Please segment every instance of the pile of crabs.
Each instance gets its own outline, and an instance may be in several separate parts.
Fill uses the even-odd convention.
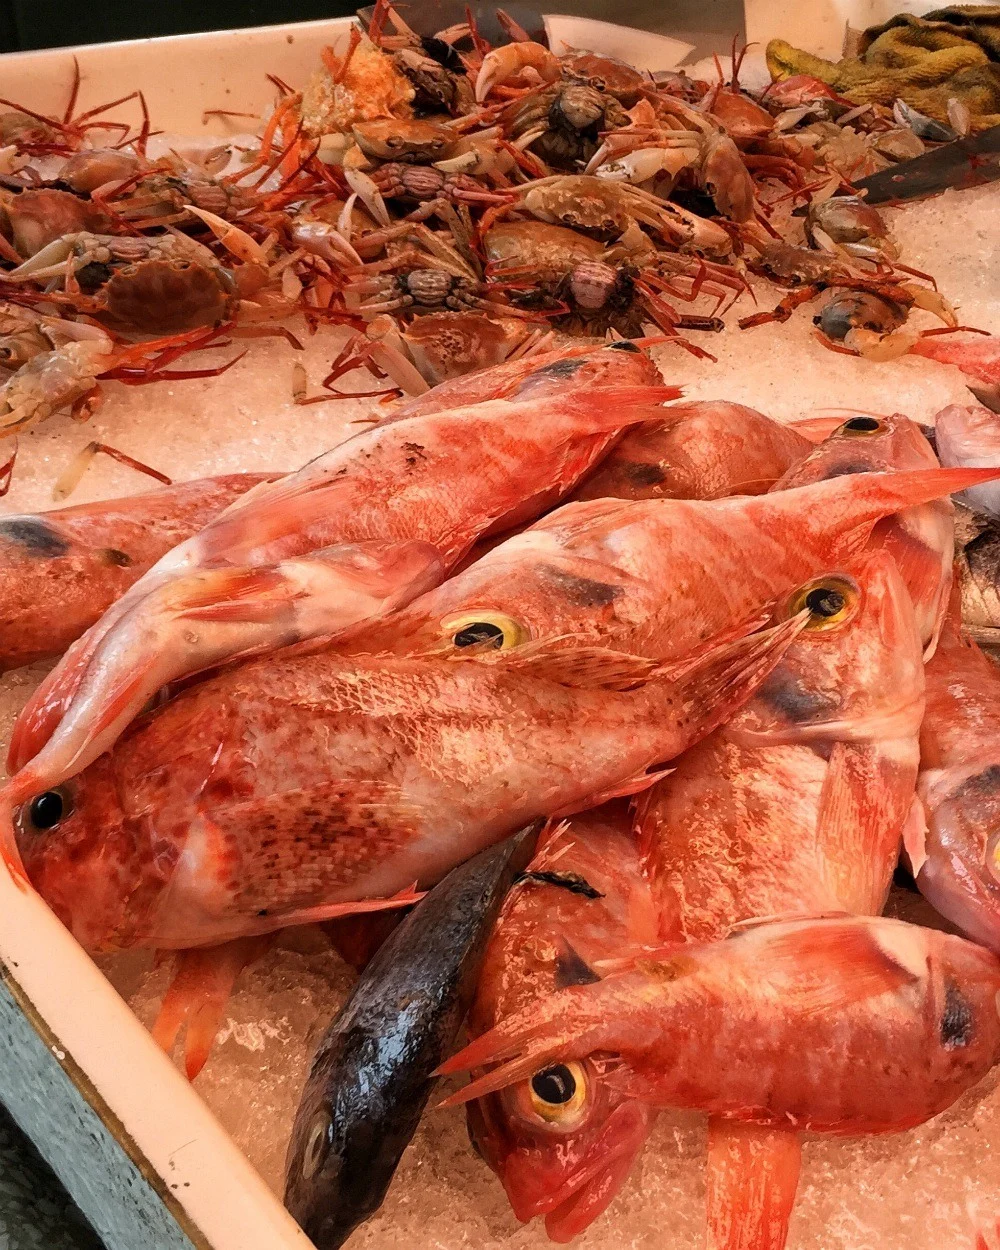
[[[0,434],[13,434],[61,409],[85,419],[98,400],[97,378],[153,382],[182,354],[255,334],[280,333],[296,344],[288,319],[348,325],[356,332],[330,368],[320,397],[337,397],[336,380],[360,364],[384,380],[387,393],[419,393],[438,381],[574,336],[661,334],[700,356],[709,352],[690,338],[722,329],[722,313],[755,276],[791,290],[774,311],[746,315],[742,327],[789,316],[794,306],[828,288],[832,294],[817,319],[824,343],[884,358],[912,349],[918,336],[902,327],[915,306],[954,328],[956,315],[930,279],[902,264],[879,212],[852,193],[852,180],[922,152],[955,132],[905,106],[854,105],[814,78],[791,78],[754,95],[740,88],[738,61],[730,82],[697,80],[679,71],[649,74],[595,53],[550,50],[500,13],[507,42],[491,49],[471,20],[430,37],[419,37],[386,0],[379,0],[365,34],[356,26],[345,49],[324,51],[324,66],[301,93],[274,79],[279,98],[258,139],[196,152],[179,145],[152,159],[147,109],[137,133],[106,116],[113,105],[76,114],[77,80],[63,118],[45,117],[9,100],[0,118],[0,355],[8,375],[0,393]],[[168,371],[174,377],[215,373],[224,367]]]

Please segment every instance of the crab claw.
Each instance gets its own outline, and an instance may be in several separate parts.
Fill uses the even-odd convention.
[[[7,280],[22,280],[53,276],[57,275],[46,271],[55,266],[62,267],[63,263],[69,258],[80,235],[75,233],[65,235],[49,243],[20,265],[5,275]]]
[[[359,169],[354,169],[344,166],[343,171],[345,179],[353,192],[355,192],[372,215],[382,226],[388,227],[391,223],[389,212],[377,185],[369,176]]]
[[[246,232],[218,215],[187,203],[186,210],[202,220],[232,255],[244,262],[267,267],[268,262],[267,255],[261,246]]]
[[[483,102],[495,86],[508,80],[528,69],[532,70],[545,82],[554,82],[560,77],[560,62],[545,46],[529,40],[512,43],[490,51],[484,58],[475,85],[476,102]]]

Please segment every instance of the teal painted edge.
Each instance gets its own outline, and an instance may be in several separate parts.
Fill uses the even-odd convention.
[[[142,1173],[21,1009],[7,984],[0,980],[0,1097],[23,1132],[32,1140],[109,1250],[199,1250],[170,1213],[162,1198]]]

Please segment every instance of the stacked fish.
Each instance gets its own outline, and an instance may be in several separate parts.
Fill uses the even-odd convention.
[[[523,1221],[541,1215],[552,1240],[568,1241],[602,1213],[624,1182],[661,1107],[708,1114],[707,1217],[710,1247],[783,1247],[799,1176],[801,1132],[882,1133],[917,1125],[951,1105],[1000,1059],[1000,674],[963,629],[962,610],[982,638],[997,626],[997,525],[973,510],[995,509],[997,417],[977,407],[948,409],[932,442],[909,418],[858,413],[784,426],[734,402],[680,403],[641,347],[628,340],[533,355],[440,385],[288,476],[194,482],[130,500],[0,521],[9,600],[0,637],[5,667],[66,650],[22,713],[11,743],[3,854],[90,951],[160,948],[182,953],[154,1032],[169,1050],[182,1032],[189,1075],[205,1062],[234,977],[285,926],[322,921],[363,975],[317,1052],[292,1138],[286,1201],[319,1248],[337,1245],[376,1207],[441,1072],[474,1074],[447,1102],[467,1104],[471,1136]],[[916,885],[963,936],[881,917],[902,844]],[[963,546],[953,582],[958,491],[964,491]],[[472,1041],[451,1055],[466,1013]]]

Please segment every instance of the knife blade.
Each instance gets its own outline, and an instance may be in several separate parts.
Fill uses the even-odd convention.
[[[908,161],[901,162],[855,182],[858,193],[865,193],[866,202],[874,205],[915,200],[949,189],[966,189],[1000,180],[1000,126],[994,126],[975,135],[966,136],[940,146]]]

